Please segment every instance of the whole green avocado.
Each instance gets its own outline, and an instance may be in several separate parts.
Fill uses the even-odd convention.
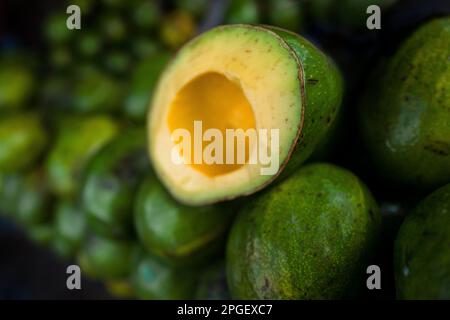
[[[450,17],[433,20],[421,27],[409,37],[383,69],[382,75],[371,82],[366,94],[361,102],[360,123],[363,139],[373,163],[379,173],[398,184],[421,190],[432,190],[450,182],[450,21]]]
[[[359,276],[363,274],[365,270],[363,263],[372,252],[377,236],[381,219],[377,205],[365,185],[351,172],[330,164],[320,163],[305,166],[281,183],[266,191],[252,201],[238,214],[229,236],[226,254],[228,283],[232,297],[239,299],[335,299],[350,296],[354,293]]]
[[[211,205],[200,207],[192,207],[180,204],[167,192],[155,176],[150,175],[145,180],[139,190],[136,201],[134,221],[138,236],[145,249],[151,253],[173,264],[182,265],[189,265],[200,264],[218,253],[225,243],[225,235],[229,228],[235,212],[234,205]]]
[[[423,200],[407,217],[401,227],[395,243],[395,272],[397,296],[400,299],[450,299],[450,183],[434,192]]]
[[[97,151],[115,136],[119,130],[119,126],[114,119],[106,115],[98,115],[94,116],[79,117],[73,116],[62,121],[61,127],[54,144],[47,157],[45,166],[51,190],[57,195],[63,198],[70,198],[75,196],[80,186],[80,181],[85,167],[91,158],[95,155]]]
[[[132,234],[133,218],[133,205],[135,192],[140,181],[151,168],[146,149],[146,133],[144,128],[135,128],[129,130],[112,140],[97,153],[88,166],[86,172],[81,194],[83,202],[83,206],[86,211],[88,224],[93,231],[105,236],[114,237],[126,237]]]
[[[1,116],[0,121],[0,172],[10,172],[23,170],[28,168],[36,162],[46,146],[48,141],[48,136],[39,116],[33,113],[24,113],[4,116]]]

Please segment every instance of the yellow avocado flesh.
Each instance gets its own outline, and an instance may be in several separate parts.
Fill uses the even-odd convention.
[[[190,136],[194,138],[194,121],[202,121],[202,131],[209,129],[218,129],[222,133],[223,141],[223,155],[227,154],[227,146],[234,146],[234,159],[233,164],[226,164],[224,159],[224,164],[209,164],[202,161],[198,164],[194,163],[194,143],[191,143],[191,151],[188,159],[185,159],[194,169],[210,177],[228,173],[237,169],[243,165],[238,163],[237,154],[238,156],[237,144],[227,143],[226,133],[226,129],[255,129],[255,119],[252,108],[244,93],[239,85],[229,80],[223,75],[216,72],[208,72],[197,77],[184,86],[177,94],[170,107],[167,120],[169,128],[171,132],[180,128],[186,129],[190,132]],[[250,148],[248,138],[245,147],[245,161],[248,161]],[[202,154],[207,143],[202,140]]]
[[[202,205],[253,193],[262,188],[277,176],[298,140],[303,121],[303,106],[302,102],[303,70],[297,56],[285,42],[272,31],[259,26],[233,25],[215,28],[192,40],[181,49],[164,71],[154,92],[148,116],[148,134],[149,154],[156,173],[169,192],[180,202],[191,205]],[[174,138],[174,130],[183,129],[189,132],[191,139],[197,141],[193,136],[194,121],[202,121],[203,136],[208,129],[217,129],[223,138],[222,151],[228,154],[225,129],[253,129],[258,136],[255,144],[246,137],[244,161],[236,161],[238,156],[237,143],[228,145],[234,149],[234,164],[218,164],[196,163],[192,162],[193,144],[185,150],[175,149],[181,139]],[[279,167],[275,166],[275,173],[271,175],[262,175],[260,170],[271,166],[261,162],[259,136],[264,129],[269,136],[274,129],[279,131],[279,147],[275,153],[279,160]],[[201,152],[210,146],[212,140],[201,139]],[[173,159],[174,153],[189,163],[175,163]],[[272,141],[270,136],[266,148],[266,150]],[[257,159],[256,163],[251,161],[256,154]]]

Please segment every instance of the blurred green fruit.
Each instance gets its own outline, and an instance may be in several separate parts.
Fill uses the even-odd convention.
[[[34,78],[31,70],[24,64],[20,65],[17,63],[11,63],[7,61],[2,61],[0,64],[0,112],[19,109],[23,107],[27,107],[26,104],[31,97],[35,88]]]
[[[144,122],[146,118],[147,112],[152,96],[152,94],[160,75],[170,59],[171,55],[167,53],[159,53],[149,56],[138,63],[134,70],[132,77],[132,83],[125,101],[125,107],[124,112],[129,118],[137,121]]]
[[[154,176],[149,176],[142,185],[138,194],[135,206],[135,226],[140,241],[148,251],[172,263],[191,265],[202,263],[216,254],[223,247],[225,235],[229,228],[234,212],[231,205],[228,207],[224,205],[212,205],[200,207],[190,207],[177,203]]]
[[[268,4],[267,12],[268,16],[269,24],[286,29],[297,32],[301,29],[303,23],[304,15],[303,1],[293,0],[270,0]]]
[[[133,41],[132,45],[133,53],[139,58],[146,58],[157,53],[161,51],[161,44],[155,39],[148,37],[136,37]]]
[[[83,272],[91,277],[103,280],[112,280],[123,279],[129,276],[131,271],[136,252],[136,243],[129,241],[122,241],[109,239],[94,235],[90,235],[85,241],[78,256],[78,261]]]
[[[54,224],[54,234],[56,241],[64,242],[65,251],[66,251],[65,255],[72,257],[76,255],[82,244],[86,233],[86,218],[84,213],[80,206],[68,201],[60,201],[55,211]]]
[[[436,300],[441,299],[446,300],[450,299],[450,184],[437,190],[423,200],[406,218],[398,234],[395,245],[395,269],[397,298],[404,299],[422,300],[427,299]]]
[[[80,54],[81,55],[85,57],[92,57],[100,54],[103,44],[100,36],[96,33],[89,31],[83,31],[79,36],[77,40],[77,49]]]
[[[52,45],[58,45],[67,43],[79,30],[71,30],[67,28],[67,20],[68,16],[65,12],[63,13],[55,13],[48,17],[46,22],[44,26],[44,34],[48,42]]]
[[[109,13],[99,18],[99,28],[101,28],[104,39],[105,38],[106,42],[110,42],[115,43],[124,41],[127,37],[127,30],[126,23],[122,17],[118,14],[113,14]]]
[[[89,68],[81,70],[78,76],[73,91],[73,103],[75,111],[82,113],[99,112],[108,112],[116,110],[120,107],[123,97],[123,89],[121,84],[117,80],[110,76],[93,68]]]
[[[421,27],[406,40],[385,67],[372,78],[360,105],[360,127],[367,150],[378,173],[392,182],[420,190],[431,190],[450,182],[450,66],[448,58],[450,54],[450,17],[432,20]]]
[[[47,246],[52,242],[54,232],[53,225],[52,223],[48,222],[49,223],[44,223],[35,225],[31,225],[26,227],[26,231],[28,236],[31,240],[32,241],[38,244],[38,245]]]
[[[156,257],[146,254],[142,254],[133,268],[132,277],[132,282],[134,290],[138,298],[143,299],[162,299],[166,300],[173,299],[192,299],[194,294],[197,278],[197,271],[187,268],[176,268],[167,264]]]
[[[41,155],[47,145],[48,137],[39,117],[36,114],[28,113],[20,114],[2,116],[0,120],[0,172],[15,171],[26,169],[35,163]]]
[[[158,25],[160,18],[162,14],[157,1],[137,1],[135,5],[132,6],[132,10],[131,17],[133,22],[137,27],[142,29],[143,31],[148,32],[152,28]]]
[[[195,21],[191,14],[183,11],[174,11],[164,18],[161,25],[160,29],[160,33],[162,42],[170,48],[175,49],[179,48],[186,42],[194,36],[196,29]]]
[[[225,20],[227,24],[258,24],[261,18],[259,9],[258,4],[256,0],[230,0],[228,9],[225,16]]]
[[[112,72],[112,73],[123,74],[128,72],[131,65],[132,64],[131,57],[127,52],[123,51],[113,51],[108,53],[105,59],[105,64],[108,70]]]
[[[79,188],[80,182],[85,166],[98,150],[115,136],[119,130],[119,126],[111,117],[104,115],[96,115],[98,116],[82,117],[72,116],[64,121],[58,134],[55,142],[46,159],[46,169],[50,185],[53,192],[59,196],[65,198],[74,196]]]
[[[195,298],[201,300],[226,300],[231,299],[228,289],[226,275],[225,265],[224,261],[220,261],[215,263],[208,267],[200,273],[196,290]]]
[[[142,178],[151,168],[146,149],[146,132],[144,128],[131,129],[115,138],[97,153],[90,163],[86,171],[85,180],[81,194],[84,208],[87,214],[89,224],[91,229],[101,235],[112,237],[126,237],[133,234],[133,203],[137,186]]]

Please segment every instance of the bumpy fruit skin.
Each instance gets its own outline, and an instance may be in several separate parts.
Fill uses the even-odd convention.
[[[7,116],[1,116],[0,121],[0,172],[4,172],[19,171],[27,168],[34,164],[46,146],[48,141],[48,137],[39,117],[35,114],[30,114],[19,114]]]
[[[194,292],[197,279],[197,275],[194,269],[182,268],[176,268],[170,265],[156,257],[146,254],[141,254],[135,264],[132,274],[132,280],[133,288],[138,298],[143,299],[162,299],[166,300],[175,299],[192,299]]]
[[[233,298],[246,299],[334,299],[349,296],[354,289],[356,278],[364,273],[365,269],[363,263],[372,250],[381,220],[378,208],[370,193],[362,182],[350,172],[330,164],[314,164],[306,166],[280,184],[265,192],[253,201],[240,212],[232,228],[227,245],[227,268],[228,284]]]
[[[361,104],[361,129],[366,146],[375,166],[384,176],[397,183],[423,190],[431,190],[450,182],[450,66],[448,58],[450,54],[450,17],[431,21],[417,30],[401,47],[385,68],[382,76],[371,84]]]
[[[174,264],[185,265],[199,264],[217,253],[225,243],[225,235],[228,230],[234,215],[234,205],[212,205],[200,207],[192,207],[180,204],[167,192],[159,181],[153,176],[149,176],[141,186],[135,205],[135,225],[140,241],[148,251]]]
[[[395,267],[397,298],[402,299],[450,299],[450,184],[437,190],[423,200],[405,220],[398,234],[395,245]]]
[[[78,190],[82,173],[86,165],[95,153],[118,133],[119,127],[117,123],[111,118],[105,115],[99,115],[90,117],[76,117],[68,119],[62,123],[62,127],[56,139],[55,143],[46,160],[46,169],[51,189],[57,195],[64,198],[70,198],[74,196]]]
[[[84,212],[77,204],[67,201],[61,201],[56,208],[54,220],[54,246],[61,256],[68,258],[75,256],[82,244],[86,233],[86,221]],[[55,243],[59,241],[59,245]]]
[[[137,65],[133,73],[131,86],[128,93],[125,103],[124,112],[129,118],[140,122],[144,122],[146,117],[148,107],[150,103],[153,91],[155,87],[160,74],[170,59],[170,54],[162,52],[160,53],[152,54]]]
[[[103,280],[114,280],[123,279],[130,275],[136,253],[136,244],[131,241],[114,240],[91,234],[84,242],[78,255],[78,261],[82,270],[91,277]]]
[[[87,221],[92,230],[102,235],[112,237],[126,237],[132,234],[132,224],[133,211],[132,206],[138,184],[146,173],[151,170],[146,150],[146,133],[144,128],[131,129],[115,138],[97,153],[88,166],[82,191],[83,206],[87,214]]]

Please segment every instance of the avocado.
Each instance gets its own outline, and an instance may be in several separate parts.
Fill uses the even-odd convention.
[[[63,256],[68,258],[76,255],[82,244],[86,233],[86,217],[80,205],[73,202],[62,200],[58,204],[55,210],[54,225],[54,241],[61,242],[55,247],[64,248],[60,253]]]
[[[177,10],[165,16],[161,23],[160,28],[160,37],[162,42],[168,47],[172,49],[177,49],[194,36],[196,27],[194,18],[191,14],[185,11]]]
[[[83,272],[93,278],[104,280],[117,280],[127,278],[130,274],[136,254],[137,247],[134,241],[116,240],[103,237],[93,234],[89,234],[85,239],[78,254],[78,262]]]
[[[225,16],[225,22],[228,24],[255,24],[259,23],[261,19],[261,15],[258,4],[257,0],[230,0],[228,3],[228,7]]]
[[[188,268],[178,268],[168,264],[156,257],[148,254],[141,253],[134,266],[131,279],[134,291],[139,299],[156,299],[160,300],[185,299],[192,299],[197,280],[197,273],[194,269]]]
[[[281,175],[285,178],[299,167],[312,153],[332,126],[340,108],[343,88],[340,73],[332,61],[315,46],[297,34],[276,27],[245,25],[227,25],[212,29],[195,38],[182,48],[165,69],[154,92],[148,119],[149,153],[157,175],[173,196],[179,201],[188,205],[203,205],[251,194],[262,189]],[[240,132],[252,132],[256,135],[273,137],[270,146],[279,145],[271,151],[271,163],[263,165],[262,161],[250,163],[250,150],[269,151],[268,144],[253,142],[261,148],[250,148],[250,143],[246,143],[245,161],[238,162],[236,154],[231,154],[231,164],[226,160],[227,154],[226,142],[222,143],[222,157],[213,163],[197,162],[186,156],[182,147],[181,163],[176,163],[174,153],[180,144],[174,136],[181,130],[195,137],[195,125],[197,121],[207,130],[211,129],[225,137],[228,130],[234,130],[236,135]],[[201,156],[214,144],[203,143]],[[237,138],[227,140],[233,143]]]
[[[126,280],[112,280],[105,282],[105,286],[108,292],[113,296],[120,299],[126,299],[133,298],[135,295],[134,291],[130,282],[128,279],[124,279]]]
[[[112,140],[95,155],[87,167],[81,193],[83,207],[87,215],[87,221],[92,231],[108,237],[124,238],[133,234],[133,204],[136,190],[143,176],[151,169],[146,150],[146,137],[144,128],[127,129],[127,131]]]
[[[26,227],[26,232],[28,236],[31,240],[39,245],[43,246],[47,246],[51,244],[53,238],[54,232],[53,224],[50,222],[40,224],[32,225]]]
[[[305,166],[284,181],[265,191],[246,205],[238,215],[229,234],[226,254],[228,283],[232,297],[239,299],[336,299],[352,296],[356,291],[359,276],[364,274],[366,258],[373,253],[381,220],[378,207],[366,186],[352,172],[330,164],[318,163]]]
[[[334,25],[336,29],[351,31],[359,31],[368,30],[366,26],[366,22],[369,17],[367,12],[367,8],[372,5],[376,5],[380,7],[382,16],[386,11],[398,1],[396,0],[310,0],[306,2],[309,7],[309,18],[317,24]]]
[[[450,69],[448,61],[450,54],[450,17],[433,20],[422,26],[405,41],[384,68],[379,71],[382,75],[371,82],[361,102],[360,115],[360,126],[364,142],[377,172],[392,183],[421,191],[431,190],[450,182]]]
[[[15,62],[10,59],[6,58],[5,59],[1,58],[0,63],[0,114],[6,111],[16,111],[25,107],[34,93],[35,85],[35,80],[31,68],[25,64]]]
[[[441,299],[446,300],[450,299],[450,201],[450,183],[432,193],[419,203],[417,207],[407,216],[401,227],[396,240],[394,256],[397,299],[430,299],[434,300]]]
[[[69,29],[66,24],[68,16],[64,13],[57,12],[59,13],[54,13],[47,18],[45,23],[43,32],[46,39],[51,45],[56,45],[65,44],[69,42],[71,38],[75,35],[74,31]]]
[[[50,193],[49,186],[43,169],[36,169],[31,172],[24,175],[19,175],[20,185],[16,192],[14,199],[10,199],[11,203],[14,207],[12,214],[13,214],[15,219],[20,223],[24,225],[36,225],[48,222],[51,216],[51,204],[52,200]]]
[[[132,21],[137,28],[141,29],[145,32],[152,28],[157,26],[160,21],[159,20],[161,16],[161,10],[157,1],[135,1],[132,7],[131,18]]]
[[[81,178],[86,165],[99,149],[114,137],[119,132],[119,126],[117,122],[107,115],[97,115],[95,116],[70,116],[61,122],[60,129],[52,148],[46,158],[45,166],[51,190],[57,195],[64,198],[70,198],[75,196],[79,188]]]
[[[224,244],[226,233],[234,216],[234,209],[233,204],[221,205],[212,205],[200,207],[191,207],[178,203],[164,188],[154,176],[149,176],[142,184],[138,193],[135,206],[135,216],[134,220],[139,240],[149,252],[162,258],[171,263],[181,265],[189,265],[200,264],[217,254]]]
[[[35,164],[47,145],[48,140],[48,136],[39,116],[33,113],[19,113],[21,114],[2,115],[0,119],[0,172],[11,172],[24,170]]]
[[[302,28],[304,21],[305,10],[304,9],[304,1],[300,2],[296,0],[269,0],[267,3],[267,10],[268,20],[269,24],[289,30],[297,32]]]
[[[76,81],[72,93],[72,98],[73,108],[76,112],[83,113],[88,113],[111,112],[118,110],[121,104],[124,88],[118,80],[107,74],[94,68],[89,67],[87,68],[83,68],[76,76]]]
[[[195,298],[201,300],[229,300],[230,296],[227,284],[226,276],[225,261],[221,260],[213,263],[202,271],[199,277],[196,290]]]
[[[21,192],[22,187],[24,178],[23,174],[17,173],[0,173],[0,212],[6,216],[13,217],[16,210],[16,205],[18,196]]]
[[[144,122],[155,86],[162,71],[168,62],[171,56],[169,53],[161,52],[159,53],[152,54],[145,58],[136,65],[133,72],[130,89],[125,100],[124,111],[125,115],[131,119],[140,122]]]

